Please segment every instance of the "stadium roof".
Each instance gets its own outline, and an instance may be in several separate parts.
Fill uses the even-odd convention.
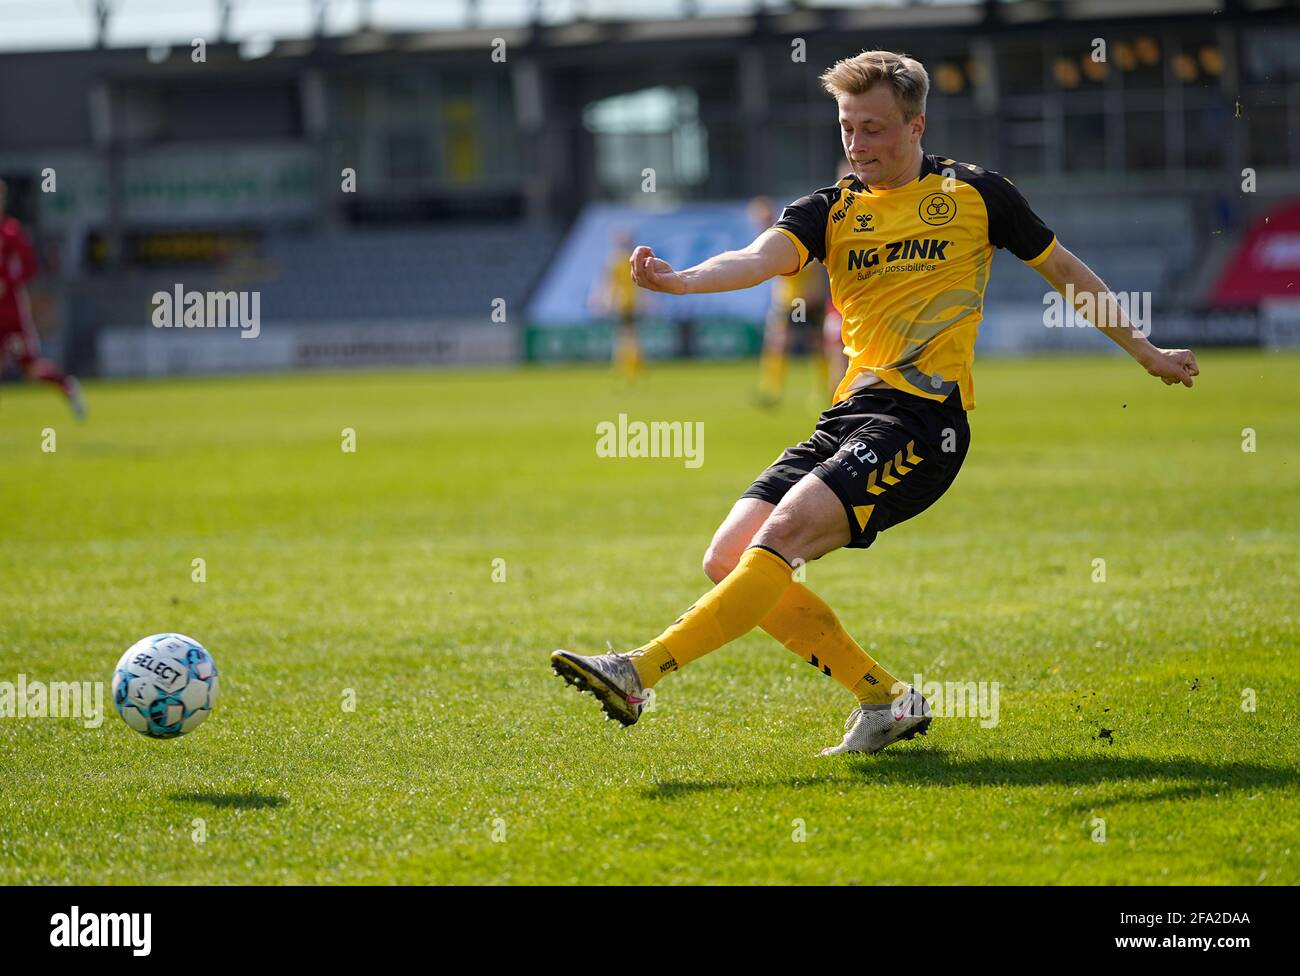
[[[85,49],[98,46],[137,48],[190,42],[194,39],[238,41],[264,53],[274,41],[307,38],[318,35],[338,37],[364,33],[474,35],[477,30],[523,28],[533,24],[582,28],[586,22],[691,20],[702,29],[712,20],[719,30],[743,31],[744,19],[761,12],[797,23],[801,13],[838,11],[853,19],[845,26],[949,22],[934,8],[998,7],[1009,21],[1027,19],[1120,17],[1219,12],[1225,0],[436,0],[109,0],[0,0],[0,51]],[[1284,4],[1286,0],[1226,0],[1229,6],[1268,9]]]

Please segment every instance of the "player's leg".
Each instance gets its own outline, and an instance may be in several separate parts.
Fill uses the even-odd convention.
[[[703,568],[706,576],[714,583],[719,583],[735,568],[744,552],[752,543],[754,538],[776,506],[776,502],[746,495],[737,500],[724,520],[715,532],[703,558]]]
[[[751,548],[759,548],[773,552],[793,567],[798,561],[807,563],[846,545],[851,538],[838,497],[822,480],[810,474],[800,480],[771,513],[751,543]]]
[[[745,543],[736,554],[729,571],[737,567],[749,542],[770,513],[797,482],[837,448],[838,440],[830,430],[839,411],[832,407],[822,415],[811,438],[784,451],[762,474],[733,509],[724,525],[728,537],[744,534]],[[653,684],[659,674],[641,674],[653,666],[644,653],[636,663],[630,654],[616,653],[588,656],[557,649],[551,656],[552,669],[568,683],[596,695],[607,715],[626,725],[633,724],[639,716],[644,697],[645,680]],[[679,665],[667,654],[656,657],[653,665],[666,673]],[[720,585],[724,578],[720,577],[714,581]]]
[[[638,719],[646,688],[653,686],[659,679],[750,631],[767,615],[793,583],[792,559],[814,560],[850,540],[841,505],[833,492],[816,478],[806,477],[778,504],[758,534],[754,545],[744,551],[735,569],[683,613],[670,627],[629,655],[611,654],[589,657],[558,650],[552,657],[552,667],[569,682],[594,693],[608,714],[628,726]]]
[[[793,583],[794,563],[814,560],[848,543],[850,535],[838,497],[819,479],[809,475],[798,482],[764,520],[732,570],[663,633],[631,654],[644,686],[649,687],[664,674],[681,667],[749,632],[765,618]]]
[[[923,512],[948,489],[961,466],[969,443],[969,426],[958,401],[941,405],[889,391],[862,394],[826,412],[814,439],[786,453],[755,484],[750,493],[769,500],[778,496],[795,472],[811,470],[793,489],[801,492],[805,481],[819,479],[841,507],[849,547],[868,548],[880,532]],[[893,742],[926,733],[930,722],[930,708],[920,694],[879,667],[840,626],[830,608],[797,583],[788,588],[761,625],[792,650],[807,660],[820,649],[819,661],[833,657],[830,674],[853,691],[860,701],[850,716],[843,742],[823,753],[876,752]],[[715,578],[726,572],[740,542],[740,533],[754,523],[753,509],[737,511],[724,524],[706,558],[706,567]],[[803,544],[784,540],[777,507],[752,538],[752,543],[770,542],[797,552]],[[816,437],[825,433],[838,442],[833,452],[808,470],[807,457],[826,453],[819,449],[801,453],[801,448],[817,448]]]
[[[614,356],[615,373],[628,383],[634,383],[643,373],[643,360],[635,316],[623,312],[616,325],[616,332]]]
[[[765,404],[774,404],[782,397],[787,360],[789,309],[774,307],[767,317],[760,360],[759,402]]]
[[[629,314],[626,327],[628,336],[629,356],[629,370],[632,382],[634,382],[642,377],[645,371],[645,359],[643,347],[639,335],[639,323],[634,314]]]
[[[962,465],[969,443],[969,426],[957,393],[944,405],[892,391],[874,391],[861,393],[852,400],[861,404],[863,424],[846,439],[838,451],[814,470],[840,500],[853,538],[849,547],[868,548],[880,532],[920,514],[946,492]],[[892,682],[888,692],[896,696],[892,702],[862,703],[850,714],[842,742],[822,753],[877,752],[892,742],[927,733],[931,718],[930,707],[918,691],[901,682]]]
[[[8,340],[15,352],[17,360],[25,376],[36,381],[45,382],[58,387],[67,399],[71,408],[78,419],[84,419],[86,412],[80,385],[76,378],[63,373],[53,362],[40,355],[39,340],[30,316],[25,315],[18,330],[8,333],[3,338]]]
[[[784,452],[735,506],[719,533],[725,542],[752,533],[733,571],[721,574],[726,546],[713,545],[705,564],[720,581],[663,634],[632,653],[585,657],[558,650],[552,657],[553,667],[569,682],[596,693],[608,715],[630,726],[639,716],[645,689],[666,674],[759,625],[774,623],[770,617],[794,587],[792,559],[812,560],[844,544],[865,549],[880,531],[923,511],[948,488],[963,460],[970,433],[960,404],[936,407],[899,393],[863,393],[824,412],[811,439]],[[893,702],[861,703],[851,714],[842,743],[822,752],[876,752],[889,744],[925,733],[930,723],[929,706],[915,689],[883,681],[873,690],[899,694]],[[798,640],[825,640],[822,631],[834,616],[827,606],[810,637],[796,621],[790,632]],[[952,436],[955,452],[937,446]],[[775,506],[771,509],[747,503],[752,499]]]
[[[626,379],[626,341],[624,320],[620,315],[612,323],[613,340],[611,352],[611,366],[617,379]]]
[[[760,626],[786,648],[846,688],[862,704],[883,704],[893,700],[897,679],[865,651],[843,626],[832,608],[801,582],[793,582],[770,612],[760,622]],[[704,558],[704,571],[714,583],[721,582],[736,566],[744,552],[753,543],[776,506],[770,502],[755,497],[742,497],[735,505],[714,536]]]

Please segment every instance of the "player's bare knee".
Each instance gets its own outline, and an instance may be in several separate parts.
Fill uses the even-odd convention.
[[[839,511],[820,511],[804,507],[792,506],[786,509],[776,511],[755,536],[751,545],[760,545],[777,553],[793,565],[799,560],[810,562],[850,542],[847,524]]]
[[[704,556],[703,563],[703,568],[706,575],[712,582],[719,583],[734,569],[738,562],[738,558],[732,553],[717,547],[711,544]]]
[[[798,551],[803,541],[801,528],[788,513],[777,513],[769,518],[753,539],[751,545],[760,545],[776,552],[789,562],[802,557],[802,553]]]

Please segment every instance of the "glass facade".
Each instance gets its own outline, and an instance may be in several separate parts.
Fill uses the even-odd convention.
[[[1131,176],[1174,184],[1218,182],[1228,168],[1300,169],[1300,28],[1192,24],[1108,29],[1100,44],[1093,27],[983,35],[932,35],[921,43],[885,36],[879,43],[909,51],[927,63],[932,79],[925,146],[1038,182]],[[547,103],[542,127],[573,163],[567,190],[591,198],[635,198],[641,185],[626,174],[654,167],[659,191],[682,197],[789,191],[830,180],[843,167],[833,109],[817,78],[823,66],[858,49],[818,43],[805,62],[792,61],[786,41],[768,40],[758,73],[710,68],[708,88],[681,82],[627,91],[622,66],[595,63],[554,76],[540,59],[540,78],[563,91],[562,100]],[[511,71],[490,66],[469,70],[392,61],[389,67],[353,71],[333,78],[333,127],[338,152],[371,174],[370,189],[399,192],[522,187],[537,164],[537,132],[525,137],[518,124]],[[757,75],[764,89],[757,99],[740,87]],[[690,71],[665,68],[650,76],[683,79]]]
[[[336,77],[332,83],[334,139],[339,166],[351,166],[367,174],[367,189],[411,193],[483,188],[495,184],[520,182],[523,166],[509,74],[503,71],[468,72],[424,66],[404,65],[356,72]]]

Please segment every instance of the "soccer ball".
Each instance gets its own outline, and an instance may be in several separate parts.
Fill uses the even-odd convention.
[[[152,738],[167,739],[191,732],[208,716],[217,699],[219,687],[217,669],[213,658],[201,644],[181,634],[163,633],[144,638],[133,645],[123,654],[115,669],[112,686],[113,700],[119,714],[131,728]]]

